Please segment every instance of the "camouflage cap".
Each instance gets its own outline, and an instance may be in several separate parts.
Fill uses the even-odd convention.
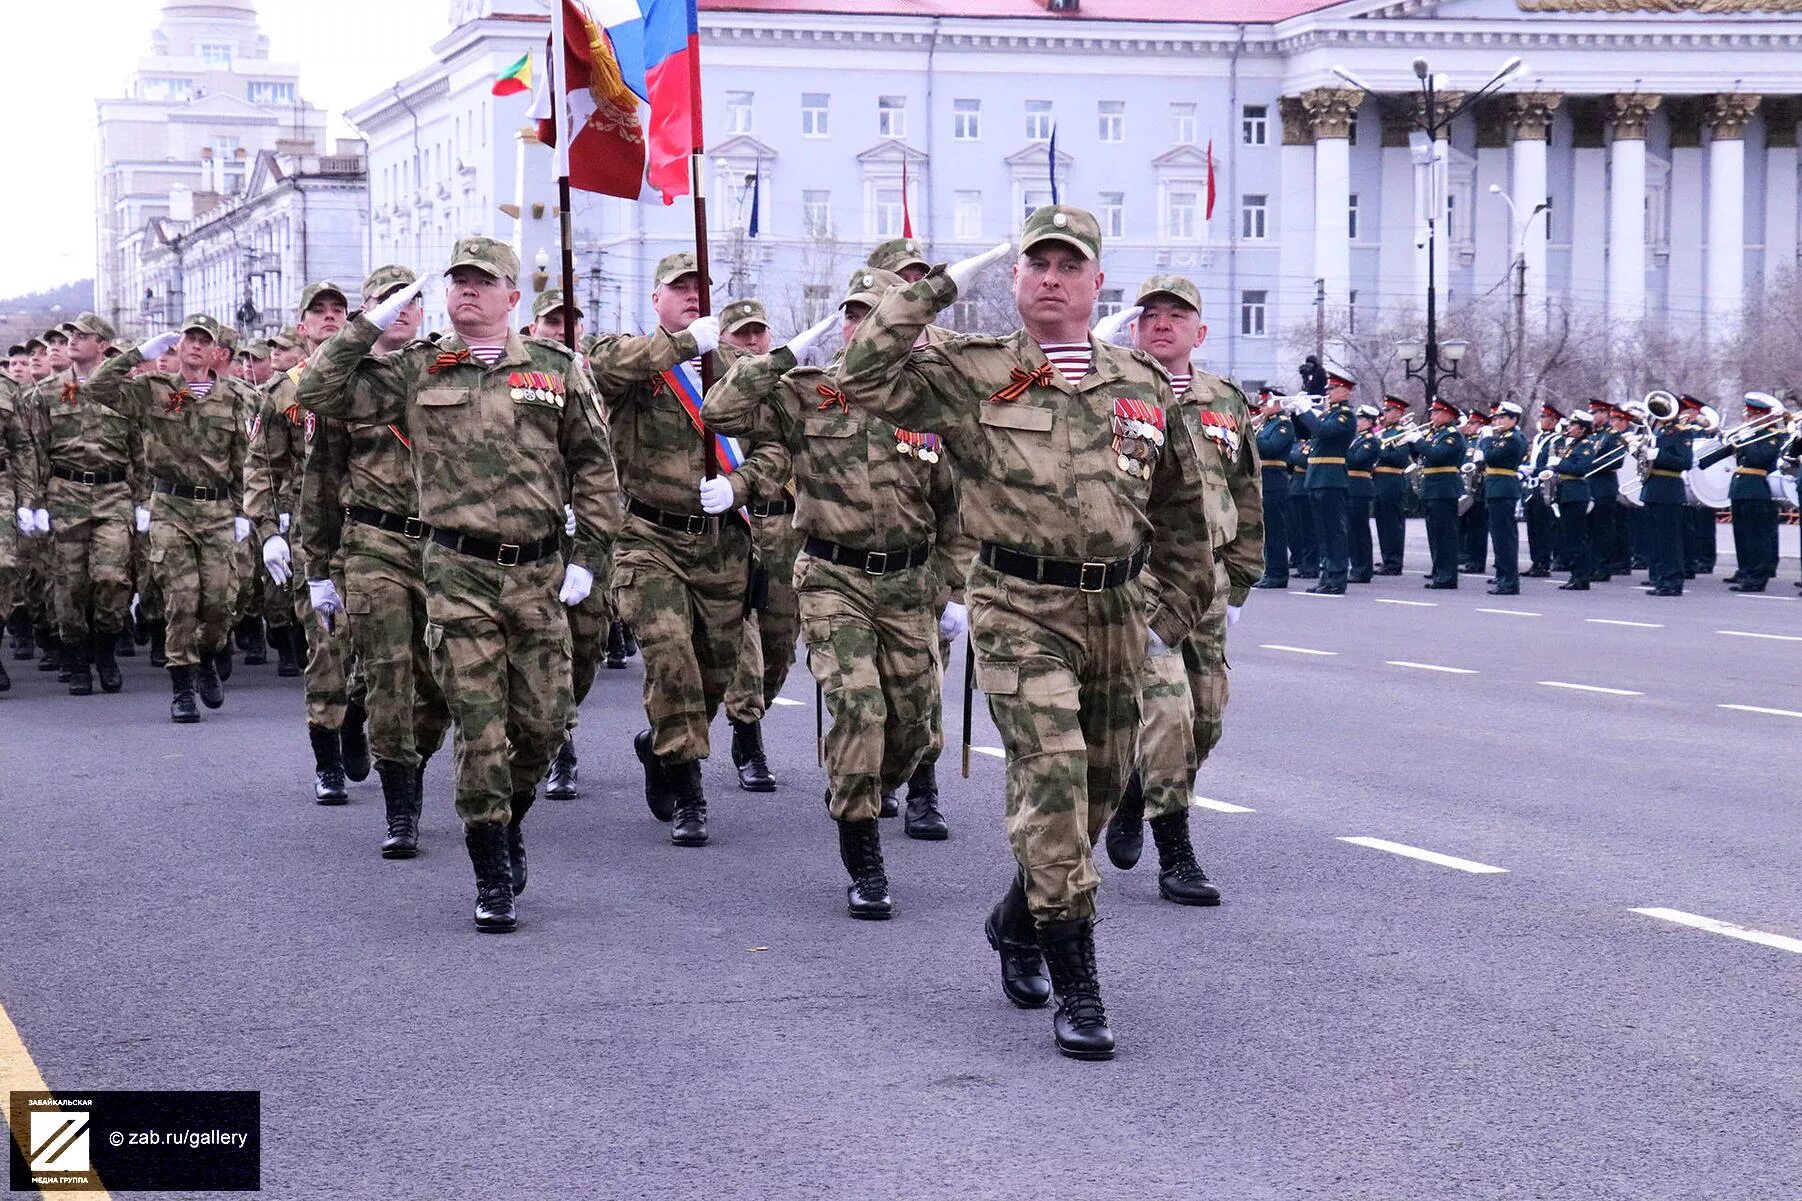
[[[362,283],[362,303],[366,306],[378,302],[398,288],[414,283],[418,278],[417,274],[408,267],[398,264],[391,264],[375,268]]]
[[[271,349],[292,350],[300,349],[300,344],[296,332],[290,329],[285,329],[269,337],[268,342]]]
[[[1173,274],[1158,274],[1149,278],[1141,285],[1135,303],[1142,305],[1149,299],[1160,295],[1174,298],[1199,313],[1203,309],[1198,286],[1186,277]]]
[[[511,245],[501,240],[478,236],[459,239],[454,246],[450,263],[445,272],[446,276],[459,267],[474,267],[498,279],[515,281],[519,279],[520,266],[519,259]]]
[[[238,331],[234,327],[220,323],[215,336],[216,343],[227,350],[235,349],[239,339]]]
[[[297,315],[304,316],[320,295],[335,295],[349,309],[349,294],[341,287],[332,281],[320,281],[309,284],[303,288],[297,310]]]
[[[722,324],[722,332],[732,333],[752,325],[761,324],[767,328],[769,324],[767,313],[761,302],[753,299],[731,301],[719,313]]]
[[[269,359],[272,353],[270,341],[260,339],[249,341],[241,353],[249,358],[261,361]]]
[[[846,295],[839,305],[841,310],[850,304],[857,303],[873,308],[878,304],[884,294],[894,287],[904,286],[906,282],[900,275],[892,271],[867,267],[853,272],[847,287]]]
[[[41,337],[33,336],[28,338],[23,345],[24,353],[29,354],[35,349],[38,350],[46,349],[46,345]]]
[[[551,288],[540,293],[534,300],[531,310],[534,321],[554,311],[566,308],[561,288]],[[579,305],[571,306],[577,318],[581,319],[584,315]]]
[[[1026,218],[1019,244],[1023,253],[1041,242],[1054,241],[1063,243],[1075,249],[1088,259],[1098,261],[1101,253],[1102,237],[1098,220],[1086,210],[1067,205],[1041,206]]]
[[[67,334],[61,326],[53,326],[48,329],[39,337],[47,343],[52,340],[59,340],[66,343],[67,339]]]
[[[659,286],[671,284],[685,275],[698,273],[697,259],[694,253],[689,251],[680,251],[664,256],[657,265],[653,281]]]
[[[15,343],[10,346],[8,350],[8,357],[14,357],[24,355],[29,353],[24,343]]]
[[[92,312],[82,312],[72,321],[66,324],[65,329],[94,335],[107,342],[113,341],[116,336],[115,328],[102,317]]]
[[[924,256],[923,246],[916,240],[909,237],[886,240],[874,248],[866,261],[867,266],[897,273],[910,267],[930,268],[930,264]]]
[[[217,343],[223,342],[223,332],[218,322],[206,314],[191,314],[183,320],[179,328],[180,332],[200,331],[206,334]]]

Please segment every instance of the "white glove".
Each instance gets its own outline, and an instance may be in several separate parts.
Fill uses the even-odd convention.
[[[1242,614],[1242,606],[1228,604],[1226,607],[1226,613],[1227,625],[1229,629],[1237,624]]]
[[[1148,628],[1147,635],[1147,658],[1161,658],[1171,653],[1170,648],[1155,631]]]
[[[948,602],[938,621],[938,626],[941,637],[948,641],[954,641],[968,631],[968,617],[966,608],[963,604],[954,601]]]
[[[709,515],[719,515],[734,507],[733,487],[728,476],[721,475],[700,481],[699,493],[702,510]]]
[[[946,269],[946,273],[957,287],[960,293],[967,289],[970,283],[988,266],[1005,258],[1013,252],[1011,242],[1003,241],[982,254],[953,263]]]
[[[343,611],[343,605],[333,581],[329,579],[307,581],[310,602],[312,607],[322,618],[328,631],[335,631],[335,615]]]
[[[696,318],[687,328],[687,332],[696,340],[699,354],[706,354],[716,350],[720,343],[720,322],[716,316],[710,315]]]
[[[786,344],[786,348],[798,359],[814,343],[839,323],[841,318],[834,312],[807,329],[796,335]]]
[[[566,504],[565,509],[566,519],[564,525],[564,531],[566,536],[574,537],[577,529],[577,520],[572,506]]]
[[[135,506],[134,511],[135,527],[138,533],[143,534],[148,532],[151,522],[151,513],[148,508],[141,506]]]
[[[1093,331],[1095,339],[1102,341],[1110,341],[1129,325],[1140,317],[1144,310],[1142,305],[1135,305],[1124,309],[1098,322]]]
[[[398,291],[372,308],[365,310],[364,315],[378,330],[386,331],[398,320],[400,316],[422,293],[428,284],[430,277],[424,274],[410,285]]]
[[[33,512],[29,506],[19,506],[16,511],[16,520],[20,533],[25,536],[30,536],[34,533]]]
[[[174,348],[180,342],[183,335],[179,332],[171,331],[153,336],[139,345],[138,350],[144,360],[153,361]]]
[[[47,534],[50,530],[50,515],[46,509],[38,508],[32,513],[32,520],[35,533],[40,534]]]
[[[568,607],[573,607],[582,603],[590,595],[594,580],[592,572],[580,565],[570,562],[566,567],[563,583],[559,592],[559,600]]]
[[[286,586],[292,575],[290,546],[281,535],[271,536],[263,543],[262,556],[265,566],[274,582],[279,586]]]
[[[289,530],[291,522],[291,515],[285,512],[278,514],[278,528],[280,533],[285,534]]]
[[[252,530],[251,522],[243,516],[234,517],[233,527],[234,531],[234,541],[240,543],[248,539]]]

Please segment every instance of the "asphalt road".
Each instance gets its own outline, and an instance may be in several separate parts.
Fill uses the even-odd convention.
[[[723,748],[707,769],[714,844],[681,851],[646,813],[627,739],[638,726],[639,667],[603,674],[582,715],[582,798],[538,805],[527,825],[533,872],[517,935],[483,938],[471,929],[472,878],[450,808],[447,764],[433,763],[423,857],[383,862],[379,790],[373,776],[338,810],[314,806],[297,683],[241,667],[223,709],[192,728],[168,723],[166,678],[131,659],[123,695],[76,699],[22,663],[0,705],[0,1001],[52,1087],[261,1090],[264,1193],[273,1197],[960,1198],[1785,1199],[1801,1197],[1802,822],[1793,796],[1802,701],[1802,604],[1793,589],[1742,598],[1705,579],[1680,600],[1655,600],[1618,581],[1579,595],[1527,580],[1518,599],[1422,590],[1411,572],[1332,598],[1258,592],[1230,639],[1234,693],[1224,741],[1198,782],[1195,837],[1227,903],[1201,912],[1159,902],[1150,861],[1126,875],[1104,865],[1099,961],[1121,1052],[1112,1064],[1077,1064],[1054,1053],[1048,1012],[1016,1012],[1001,997],[980,921],[1010,870],[999,823],[1002,762],[979,752],[967,782],[944,772],[950,843],[912,843],[885,822],[896,920],[852,923],[812,750],[811,681],[798,669],[767,728],[781,791],[765,798],[736,791]],[[1752,942],[1640,910],[1667,910],[1776,938]],[[1450,866],[1349,837],[1455,858]],[[999,745],[984,714],[976,743]]]

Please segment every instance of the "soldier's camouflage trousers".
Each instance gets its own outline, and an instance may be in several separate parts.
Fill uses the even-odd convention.
[[[134,512],[134,523],[130,534],[131,544],[131,572],[138,598],[137,617],[140,622],[164,621],[162,594],[149,563],[150,538],[148,534],[136,532]]]
[[[55,623],[51,584],[54,573],[54,551],[52,539],[41,536],[19,537],[17,544],[19,583],[18,601],[30,611],[35,629],[41,633],[53,632]]]
[[[303,581],[293,592],[293,610],[297,621],[305,628],[307,652],[303,678],[305,705],[308,725],[338,730],[344,723],[349,702],[353,697],[361,701],[365,698],[366,682],[341,615],[336,631],[328,631],[323,618],[312,607],[309,593]],[[342,599],[346,590],[343,574],[343,554],[342,550],[332,558],[332,578]],[[294,561],[300,562],[298,544]]]
[[[20,577],[17,544],[20,539],[16,524],[9,520],[0,523],[0,623],[4,623],[10,615],[14,606],[20,600]]]
[[[977,665],[976,686],[985,693],[1006,757],[1006,823],[1014,853],[1024,872],[1029,909],[1041,922],[1092,917],[1099,880],[1092,858],[1092,845],[1113,813],[1128,775],[1138,726],[1140,678],[1147,642],[1143,592],[1137,581],[1095,593],[1023,581],[1000,574],[978,561],[971,566],[967,594]]]
[[[159,493],[152,496],[149,559],[151,569],[162,595],[168,667],[195,667],[202,654],[214,654],[224,647],[228,631],[233,582],[233,512],[230,502],[192,500]]]
[[[824,744],[832,818],[847,821],[874,820],[880,815],[882,790],[902,784],[929,750],[936,753],[942,736],[939,718],[942,669],[934,611],[935,583],[925,566],[878,576],[803,554],[797,561],[794,578],[810,672],[820,681],[831,720]]]
[[[791,514],[766,517],[751,517],[752,533],[760,564],[768,575],[767,601],[763,609],[745,618],[740,655],[723,703],[728,716],[738,722],[759,722],[783,686],[794,662],[796,640],[800,630],[800,617],[793,576],[803,537],[794,527]]]
[[[414,768],[439,749],[451,721],[448,706],[433,672],[425,643],[427,620],[421,544],[399,533],[352,521],[347,522],[343,533],[345,594],[344,601],[354,649],[366,682],[370,747],[374,760]]]
[[[1225,651],[1227,582],[1224,561],[1216,559],[1215,599],[1189,637],[1172,653],[1146,662],[1146,681],[1141,693],[1141,713],[1136,765],[1141,775],[1146,819],[1185,812],[1191,803],[1196,772],[1220,740],[1229,690]]]
[[[508,568],[432,544],[424,547],[427,614],[426,644],[455,727],[456,811],[465,825],[509,822],[512,797],[533,790],[563,740],[571,702],[570,633],[564,607],[557,598],[565,567],[560,556]]]
[[[630,516],[615,545],[611,579],[615,604],[621,619],[634,627],[644,662],[644,706],[652,729],[654,753],[678,764],[709,757],[709,725],[722,703],[739,655],[752,543],[741,519],[720,519],[717,532],[688,535],[662,529]]]
[[[590,566],[595,578],[590,594],[582,603],[567,609],[572,642],[572,660],[571,665],[573,702],[568,726],[571,732],[579,723],[578,709],[591,689],[601,660],[605,654],[607,637],[611,624],[616,619],[610,589],[611,543],[607,542],[603,559]],[[566,542],[565,555],[567,561],[569,547]]]
[[[48,500],[54,549],[53,595],[60,640],[67,644],[85,644],[91,635],[114,636],[124,623],[130,600],[130,532],[133,522],[133,508],[127,483],[92,486],[52,477]],[[93,613],[92,630],[89,625],[90,605]]]

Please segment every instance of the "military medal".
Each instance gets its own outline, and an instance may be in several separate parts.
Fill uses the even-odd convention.
[[[1165,443],[1165,414],[1161,407],[1135,398],[1123,397],[1114,400],[1112,449],[1118,453],[1117,466],[1122,472],[1135,477],[1149,480],[1159,453]]]
[[[910,457],[917,457],[920,461],[929,465],[934,464],[939,460],[939,450],[940,440],[936,434],[897,429],[897,444],[896,449],[899,454]]]

